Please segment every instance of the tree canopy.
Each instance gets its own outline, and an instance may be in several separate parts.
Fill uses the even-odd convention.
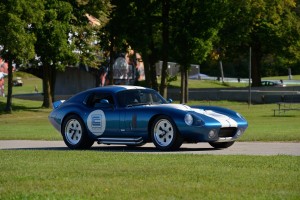
[[[296,2],[293,0],[259,0],[255,1],[249,0],[239,2],[231,2],[228,6],[230,15],[226,18],[226,22],[222,29],[220,37],[222,41],[221,46],[224,51],[240,52],[248,52],[250,46],[252,49],[252,76],[253,86],[259,86],[261,81],[262,65],[263,59],[270,55],[278,58],[282,56],[289,58],[290,62],[299,62],[299,53],[300,24],[299,13],[296,12]]]
[[[110,52],[111,67],[116,54],[129,48],[141,53],[145,65],[146,85],[160,91],[164,95],[169,79],[167,72],[167,61],[177,62],[180,66],[182,82],[181,99],[183,103],[188,101],[188,75],[190,63],[197,64],[210,63],[216,68],[215,63],[210,58],[231,63],[235,60],[248,60],[250,46],[252,50],[252,80],[253,86],[259,86],[262,74],[271,74],[300,64],[300,11],[299,0],[246,0],[242,1],[210,0],[203,1],[199,0],[190,1],[186,0],[118,0],[51,0],[47,1],[41,0],[32,1],[26,0],[2,0],[0,4],[0,22],[2,27],[0,31],[0,54],[12,67],[13,63],[25,66],[30,60],[38,58],[44,71],[43,77],[45,98],[43,106],[50,107],[54,90],[55,70],[63,70],[65,66],[78,62],[93,67],[99,67],[99,55],[103,52]],[[159,60],[163,60],[163,67],[160,88],[158,84],[155,65]],[[12,78],[10,75],[8,94],[7,110],[11,110]]]
[[[8,89],[7,102],[6,107],[4,111],[11,112],[12,108],[11,106],[12,102],[12,73],[13,63],[20,64],[26,63],[30,59],[32,59],[35,55],[35,50],[34,45],[37,39],[33,31],[33,27],[41,22],[41,20],[43,17],[43,1],[39,0],[35,1],[17,0],[5,0],[0,2],[0,22],[1,26],[0,31],[0,43],[2,47],[1,56],[3,58],[7,61],[9,65],[8,72]]]

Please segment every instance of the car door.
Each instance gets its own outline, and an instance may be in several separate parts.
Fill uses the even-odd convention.
[[[108,93],[95,93],[93,94],[92,94],[89,100],[88,107],[90,108],[90,112],[87,118],[87,127],[92,134],[98,137],[98,136],[105,137],[111,137],[118,136],[120,133],[120,114],[118,109],[116,109],[116,106],[112,95]]]
[[[150,94],[145,90],[131,90],[129,91],[124,91],[120,94],[117,95],[120,102],[121,107],[120,110],[120,126],[122,135],[126,137],[137,137],[144,136],[148,134],[148,122],[150,118],[149,112],[149,105],[150,99],[149,101]]]

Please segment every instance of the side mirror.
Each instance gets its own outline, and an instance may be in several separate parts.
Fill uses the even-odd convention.
[[[103,104],[109,104],[109,101],[106,99],[101,99],[100,103]]]
[[[173,101],[170,97],[167,101],[168,103],[172,103]]]
[[[100,99],[100,103],[97,103],[93,106],[96,108],[113,108],[113,105],[109,103],[110,102],[106,99],[102,99],[101,101]]]

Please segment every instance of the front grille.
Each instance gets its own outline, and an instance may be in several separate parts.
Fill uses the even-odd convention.
[[[219,132],[219,137],[232,137],[236,134],[237,128],[235,127],[229,127],[225,128],[221,128]]]

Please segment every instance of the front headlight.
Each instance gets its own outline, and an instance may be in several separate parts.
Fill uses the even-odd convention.
[[[190,126],[191,125],[193,124],[193,119],[192,115],[188,113],[188,114],[185,115],[184,120],[186,124]]]

